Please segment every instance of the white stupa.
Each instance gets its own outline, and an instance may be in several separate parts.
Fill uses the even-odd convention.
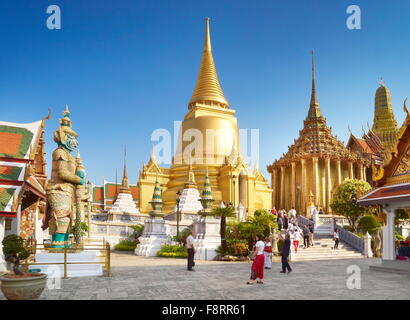
[[[185,183],[184,188],[180,196],[179,210],[183,217],[186,215],[196,215],[199,211],[204,209],[200,201],[200,194],[197,188],[197,183],[196,185],[194,173],[192,170],[192,166],[190,163],[188,177],[188,182]]]
[[[140,212],[132,196],[128,180],[126,168],[126,162],[124,158],[124,172],[121,187],[116,199],[108,213],[112,218],[112,220],[117,220],[120,215],[140,215]]]

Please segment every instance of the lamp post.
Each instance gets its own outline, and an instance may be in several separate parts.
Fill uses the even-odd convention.
[[[232,175],[233,183],[233,207],[235,212],[236,212],[235,203],[235,195],[236,191],[235,187],[236,181],[236,175]]]
[[[177,237],[179,237],[179,224],[180,216],[179,207],[181,191],[179,189],[178,192],[176,194],[177,211]]]

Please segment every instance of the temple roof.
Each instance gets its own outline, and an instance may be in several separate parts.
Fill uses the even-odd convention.
[[[312,52],[312,89],[311,98],[308,115],[304,123],[304,128],[299,132],[299,136],[292,145],[288,147],[288,152],[281,157],[281,158],[273,163],[273,166],[289,165],[291,162],[299,160],[303,158],[310,158],[315,157],[322,158],[326,157],[335,158],[343,160],[347,160],[360,161],[359,157],[354,153],[347,149],[342,142],[337,139],[332,133],[330,128],[326,125],[326,119],[321,113],[316,92],[316,86],[314,74],[314,65],[313,50]]]
[[[50,118],[50,113],[47,118],[31,123],[16,123],[0,121],[0,216],[15,216],[18,204],[25,192],[30,192],[40,198],[45,199],[45,192],[44,188],[45,180],[42,172],[36,172],[37,167],[42,167],[45,162],[42,144],[44,143],[42,139],[44,125],[44,121]],[[43,179],[40,183],[38,179]]]
[[[189,103],[189,106],[197,102],[214,105],[213,104],[219,105],[226,108],[228,107],[228,103],[224,96],[219,82],[213,57],[212,53],[210,32],[209,25],[209,18],[206,18],[206,28],[204,46],[200,68],[196,85],[191,99]]]

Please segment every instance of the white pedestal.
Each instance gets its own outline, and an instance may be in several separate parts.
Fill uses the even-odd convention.
[[[70,253],[67,254],[67,262],[91,262],[90,264],[67,264],[67,276],[70,277],[99,276],[103,276],[102,264],[92,264],[92,262],[98,262],[97,251],[88,251],[90,252]],[[64,275],[64,264],[56,264],[39,265],[33,265],[29,266],[29,270],[36,269],[40,269],[42,273],[46,273],[51,278],[62,278]],[[64,254],[62,253],[43,252],[35,254],[36,263],[64,263]]]
[[[213,217],[205,217],[202,221],[202,227],[203,233],[198,234],[195,238],[195,246],[196,250],[195,259],[198,260],[213,260],[217,254],[216,249],[221,245],[220,228],[220,220]]]
[[[144,227],[144,233],[139,239],[140,243],[139,243],[134,251],[136,255],[143,256],[156,256],[158,250],[160,250],[162,245],[169,242],[169,238],[166,232],[165,220],[161,219],[146,219]]]

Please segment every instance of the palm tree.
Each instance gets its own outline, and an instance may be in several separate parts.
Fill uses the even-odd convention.
[[[213,208],[212,213],[213,216],[221,217],[220,233],[221,237],[221,243],[222,251],[224,254],[227,250],[226,231],[226,218],[233,217],[237,216],[236,215],[235,211],[234,213],[234,208],[230,206],[224,208],[218,207]]]

